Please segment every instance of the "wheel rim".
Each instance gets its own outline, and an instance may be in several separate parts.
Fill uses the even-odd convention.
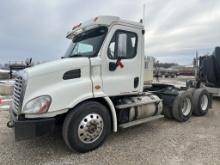
[[[189,98],[184,98],[183,102],[182,109],[181,109],[184,116],[186,116],[190,114],[192,104],[191,106],[191,102]]]
[[[208,101],[209,103],[208,96],[207,95],[203,95],[201,98],[201,107],[202,111],[206,111],[206,110],[208,106]]]
[[[103,129],[104,124],[103,121],[102,117],[99,114],[95,113],[91,113],[84,117],[81,121],[78,128],[78,136],[80,140],[84,143],[92,143],[98,139],[101,136]]]

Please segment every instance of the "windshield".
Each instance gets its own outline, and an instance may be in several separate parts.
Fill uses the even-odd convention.
[[[97,56],[98,53],[104,39],[106,35],[107,31],[107,27],[99,27],[97,28],[80,33],[80,34],[73,38],[69,47],[64,57],[92,57]]]

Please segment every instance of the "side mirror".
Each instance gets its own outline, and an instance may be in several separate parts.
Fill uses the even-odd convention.
[[[109,71],[115,71],[117,67],[117,64],[114,62],[110,62],[109,65]]]
[[[117,57],[123,59],[121,58],[126,57],[127,53],[127,34],[122,33],[120,34],[119,32],[118,37],[118,42],[117,53]]]
[[[25,61],[26,66],[28,67],[32,65],[32,58],[27,58]]]

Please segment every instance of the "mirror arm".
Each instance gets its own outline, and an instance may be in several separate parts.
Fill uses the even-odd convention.
[[[122,69],[124,66],[122,62],[121,63],[121,58],[119,58],[115,61],[117,62],[110,62],[109,65],[109,70],[111,71],[115,71],[119,65]]]
[[[116,69],[119,65],[122,69],[124,66],[122,62],[121,63],[121,58],[118,58],[116,62]]]

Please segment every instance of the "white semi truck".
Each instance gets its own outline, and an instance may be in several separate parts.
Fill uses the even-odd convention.
[[[153,75],[153,68],[150,74],[145,60],[150,60],[145,55],[144,49],[145,49],[144,39],[145,31],[142,23],[130,21],[111,16],[100,16],[73,27],[72,31],[67,34],[67,38],[70,39],[70,45],[65,55],[59,60],[38,65],[24,70],[17,73],[13,97],[13,104],[10,113],[11,119],[7,125],[15,130],[15,138],[19,140],[46,134],[54,130],[56,124],[62,124],[62,133],[64,141],[71,150],[75,150],[79,152],[86,152],[94,149],[101,145],[106,139],[110,132],[116,132],[121,128],[125,128],[133,126],[164,117],[182,122],[186,121],[191,117],[192,113],[198,116],[205,115],[211,106],[211,98],[206,90],[200,87],[188,89],[178,89],[171,85],[167,84],[151,84],[145,85],[144,81],[151,82],[143,75]]]

